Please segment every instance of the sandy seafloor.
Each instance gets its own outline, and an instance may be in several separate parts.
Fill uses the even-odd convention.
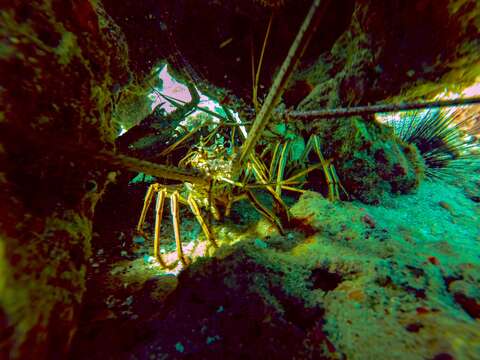
[[[357,202],[330,203],[315,192],[306,192],[291,208],[294,228],[282,236],[264,220],[240,206],[232,222],[215,226],[215,231],[222,245],[216,252],[195,240],[184,246],[199,254],[206,251],[211,256],[195,258],[192,265],[178,276],[179,268],[169,272],[162,271],[151,257],[151,243],[133,236],[126,225],[115,223],[110,214],[105,215],[106,223],[96,235],[110,240],[97,242],[91,264],[85,305],[72,354],[73,358],[192,359],[264,359],[480,359],[480,169],[470,173],[462,173],[450,180],[424,181],[415,194],[387,197],[380,206],[367,205]],[[201,231],[186,212],[182,212],[182,229],[185,238],[194,237]]]

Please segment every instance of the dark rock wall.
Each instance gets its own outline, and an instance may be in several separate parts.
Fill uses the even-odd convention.
[[[436,94],[447,85],[471,82],[478,73],[478,66],[475,55],[479,45],[478,27],[479,3],[474,0],[432,0],[412,1],[389,0],[381,2],[369,0],[323,1],[322,16],[318,30],[304,56],[297,79],[307,81],[314,92],[302,103],[302,108],[345,105],[366,104],[395,96],[415,86],[416,91],[408,94],[410,98]],[[148,0],[140,3],[130,0],[122,2],[122,6],[111,0],[104,0],[105,7],[126,34],[133,68],[138,73],[148,73],[158,59],[171,59],[179,66],[186,66],[215,85],[228,89],[247,100],[251,100],[252,85],[251,66],[252,47],[257,63],[270,16],[273,14],[273,22],[262,69],[261,83],[267,90],[274,74],[281,64],[311,2],[306,0],[264,1],[260,0],[238,1],[191,0],[163,1]]]
[[[230,90],[236,95],[251,103],[252,87],[251,65],[252,47],[256,64],[257,64],[270,17],[273,13],[273,21],[260,78],[263,87],[259,90],[260,97],[264,95],[270,85],[271,77],[280,66],[311,4],[310,0],[265,1],[255,0],[230,0],[226,1],[204,0],[185,1],[149,0],[141,2],[130,0],[123,1],[121,7],[115,0],[104,0],[105,7],[126,34],[129,47],[132,69],[139,74],[147,74],[158,59],[167,59],[178,69],[183,67],[192,73],[195,81],[206,81],[216,86]],[[304,58],[310,63],[316,60],[321,53],[328,50],[348,25],[353,9],[353,0],[341,1],[325,1],[324,15],[316,40],[309,48]]]
[[[416,99],[420,96],[433,96],[444,90],[446,86],[456,85],[460,87],[474,81],[479,69],[477,56],[480,46],[478,17],[480,16],[480,4],[473,0],[460,1],[456,0],[391,1],[378,2],[367,0],[357,0],[350,24],[328,53],[324,53],[313,67],[304,72],[300,77],[313,84],[315,88],[310,95],[301,105],[301,109],[312,109],[324,106],[350,106],[373,103],[401,94],[403,99]]]
[[[40,1],[1,1],[0,52],[0,322],[0,358],[59,358],[64,354],[73,335],[77,313],[84,290],[86,262],[89,255],[93,209],[105,185],[113,176],[106,170],[96,167],[89,159],[89,154],[112,146],[114,136],[110,124],[111,98],[113,93],[128,80],[127,49],[120,30],[98,5],[96,1],[82,0],[68,1],[44,0]]]

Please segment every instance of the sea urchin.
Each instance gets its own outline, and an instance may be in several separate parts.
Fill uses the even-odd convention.
[[[479,160],[478,150],[480,145],[475,138],[463,130],[465,124],[470,123],[475,115],[467,113],[462,110],[429,109],[404,112],[399,116],[391,115],[387,117],[386,123],[392,127],[396,135],[405,142],[416,145],[425,161],[427,178],[443,178],[451,176],[460,171],[470,169],[471,165]]]

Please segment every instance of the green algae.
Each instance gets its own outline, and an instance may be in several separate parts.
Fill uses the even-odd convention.
[[[50,319],[44,315],[51,312],[55,307],[55,302],[60,298],[65,309],[72,305],[76,306],[81,302],[86,267],[74,265],[79,262],[85,262],[90,253],[88,245],[90,240],[85,238],[85,234],[91,233],[91,222],[73,213],[69,217],[68,213],[63,219],[56,217],[51,217],[46,220],[44,234],[33,234],[29,244],[20,247],[15,239],[2,238],[0,244],[2,248],[1,261],[2,283],[0,289],[0,304],[9,319],[10,325],[15,327],[15,339],[12,345],[12,357],[18,356],[24,342],[32,336],[31,332],[37,325],[47,330]],[[71,314],[68,310],[65,314],[58,314],[65,321],[72,321]],[[45,338],[49,335],[44,331],[36,333],[36,336]],[[8,257],[5,248],[14,246],[16,243],[18,248],[9,250]],[[14,256],[17,260],[13,270],[11,260]],[[72,249],[81,249],[79,253],[72,253]],[[33,273],[27,273],[24,269],[30,269]]]
[[[80,55],[80,49],[77,42],[75,34],[67,31],[62,33],[62,37],[60,42],[58,46],[56,47],[55,52],[58,57],[58,63],[61,65],[65,65],[69,63],[73,57]]]

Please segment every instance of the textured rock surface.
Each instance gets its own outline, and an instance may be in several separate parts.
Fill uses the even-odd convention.
[[[251,103],[252,85],[251,67],[252,45],[256,64],[257,63],[267,27],[273,9],[274,19],[262,69],[260,93],[262,97],[270,85],[270,79],[283,60],[311,3],[311,0],[297,0],[275,1],[252,0],[206,1],[200,0],[188,1],[180,0],[174,2],[149,0],[141,2],[130,0],[124,1],[120,7],[116,1],[107,0],[103,2],[108,11],[125,32],[129,46],[133,69],[138,73],[148,73],[153,65],[160,59],[167,59],[177,68],[185,67],[190,71],[195,81],[204,80],[218,87],[229,89],[235,94]],[[330,1],[318,34],[304,57],[311,62],[316,60],[321,53],[329,49],[348,24],[353,7],[353,0],[340,2]]]
[[[337,120],[319,121],[314,128],[316,132],[322,139],[324,157],[332,160],[340,180],[351,198],[356,198],[368,203],[378,203],[385,193],[405,194],[415,189],[424,178],[424,162],[415,146],[407,144],[395,138],[391,130],[377,123],[372,119],[366,121],[359,117],[354,117]]]
[[[126,46],[119,29],[94,1],[80,0],[70,2],[46,0],[33,2],[2,2],[0,37],[0,204],[0,358],[58,358],[65,352],[73,336],[77,314],[84,290],[85,264],[90,253],[91,223],[94,207],[108,179],[107,171],[96,168],[88,156],[98,150],[111,147],[114,135],[110,124],[111,94],[128,79]],[[75,149],[83,149],[79,154]]]
[[[292,208],[295,230],[282,237],[263,222],[247,221],[242,230],[235,224],[224,224],[218,235],[232,238],[236,243],[222,246],[213,257],[198,259],[176,278],[144,260],[144,253],[151,253],[152,243],[129,244],[125,213],[114,226],[109,208],[97,212],[97,226],[102,244],[97,242],[91,273],[91,292],[87,295],[88,311],[84,312],[83,323],[74,348],[74,359],[103,359],[107,356],[118,359],[152,358],[305,359],[382,359],[387,353],[389,359],[421,359],[450,358],[474,360],[478,358],[480,339],[478,323],[480,304],[478,259],[480,230],[478,214],[480,207],[465,196],[460,188],[444,183],[424,182],[417,194],[391,198],[382,206],[365,205],[359,202],[331,203],[317,193],[306,192]],[[102,251],[112,246],[114,250],[111,256]],[[171,232],[163,241],[174,240]],[[242,216],[250,211],[243,207]],[[182,230],[190,226],[184,221]]]

